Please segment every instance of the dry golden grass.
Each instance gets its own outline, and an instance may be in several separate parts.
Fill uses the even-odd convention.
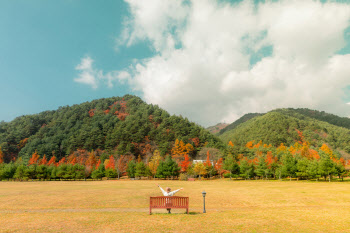
[[[0,232],[141,232],[248,232],[350,232],[350,182],[338,182],[330,183],[326,182],[252,181],[236,181],[222,180],[189,182],[184,181],[138,181],[120,180],[121,181],[55,182],[0,182]],[[182,187],[185,189],[177,195],[190,197],[190,215],[183,214],[185,210],[178,210],[171,214],[165,214],[167,210],[156,210],[154,215],[148,215],[149,196],[158,196],[162,194],[156,185],[157,182],[164,187],[169,186],[174,189]],[[207,213],[202,215],[203,199],[201,193],[204,189],[207,193],[206,201]]]

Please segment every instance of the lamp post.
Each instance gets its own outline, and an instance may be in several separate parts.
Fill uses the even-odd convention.
[[[202,193],[204,206],[203,213],[206,213],[205,206],[205,199],[206,193],[204,190]]]

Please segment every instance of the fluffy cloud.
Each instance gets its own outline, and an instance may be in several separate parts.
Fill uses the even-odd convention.
[[[220,121],[231,122],[245,113],[252,112],[262,112],[281,107],[306,107],[323,110],[345,116],[350,115],[350,107],[344,102],[344,88],[350,84],[350,55],[340,55],[336,53],[345,46],[344,32],[350,25],[350,4],[331,2],[323,3],[311,0],[297,1],[269,1],[255,5],[252,0],[238,3],[227,3],[207,0],[179,1],[166,1],[158,0],[148,1],[126,0],[130,7],[131,15],[125,23],[125,29],[119,41],[119,45],[131,46],[139,42],[148,42],[157,52],[155,56],[138,61],[123,71],[123,76],[135,90],[141,91],[146,101],[159,105],[172,113],[181,114],[205,126],[215,124]],[[265,54],[258,62],[252,63],[257,53],[267,47],[272,47],[272,54]]]
[[[95,89],[98,87],[97,82],[98,76],[99,76],[101,72],[93,69],[92,67],[93,61],[90,57],[86,57],[82,59],[80,64],[75,67],[77,68],[74,68],[80,72],[78,78],[75,78],[74,81],[80,83],[86,84],[91,86],[91,87]]]
[[[92,60],[89,56],[85,56],[87,57],[82,58],[80,64],[76,66],[75,70],[79,71],[78,77],[74,79],[75,82],[82,83],[90,86],[94,89],[97,89],[100,84],[105,83],[110,89],[114,86],[113,82],[117,80],[121,83],[126,82],[124,81],[130,79],[130,75],[128,72],[124,71],[114,71],[104,74],[102,70],[97,69],[93,67],[93,58]]]

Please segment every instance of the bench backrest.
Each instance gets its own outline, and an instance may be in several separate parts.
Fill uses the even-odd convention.
[[[150,197],[150,207],[155,208],[164,208],[169,207],[170,204],[172,208],[188,208],[189,204],[189,197],[185,197],[173,196],[169,197],[163,196],[160,196],[156,197]]]

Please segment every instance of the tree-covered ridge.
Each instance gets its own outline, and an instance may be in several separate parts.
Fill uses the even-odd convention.
[[[204,146],[221,147],[221,141],[201,127],[180,116],[171,115],[156,105],[147,104],[138,97],[129,95],[122,97],[116,97],[100,99],[76,105],[62,107],[54,111],[48,111],[33,115],[21,116],[10,122],[0,124],[0,144],[5,163],[20,157],[26,162],[36,150],[40,155],[46,154],[48,159],[53,155],[60,159],[78,150],[99,150],[124,154],[129,153],[142,156],[158,147],[162,155],[169,153],[176,139],[182,140],[187,143],[192,143],[197,152]]]
[[[235,145],[244,146],[247,141],[261,141],[265,144],[272,144],[273,146],[277,146],[283,143],[289,147],[299,140],[298,130],[304,133],[305,140],[309,141],[312,146],[319,147],[326,142],[332,149],[344,150],[349,153],[350,151],[350,130],[345,128],[333,125],[326,122],[317,120],[289,110],[278,110],[276,111],[272,111],[262,116],[256,117],[239,125],[233,130],[226,132],[220,136],[221,139],[227,142],[231,140]]]
[[[296,113],[315,119],[322,121],[327,122],[334,125],[350,129],[350,118],[346,117],[340,117],[333,114],[327,113],[323,111],[311,110],[312,109],[302,108],[295,109],[291,108],[286,108],[288,109],[278,109],[274,111],[279,111],[288,113],[288,114],[292,115]]]
[[[234,129],[239,125],[255,117],[263,115],[264,114],[258,113],[249,113],[247,114],[246,114],[237,120],[227,126],[219,131],[218,134],[219,135],[221,135],[226,132]]]

